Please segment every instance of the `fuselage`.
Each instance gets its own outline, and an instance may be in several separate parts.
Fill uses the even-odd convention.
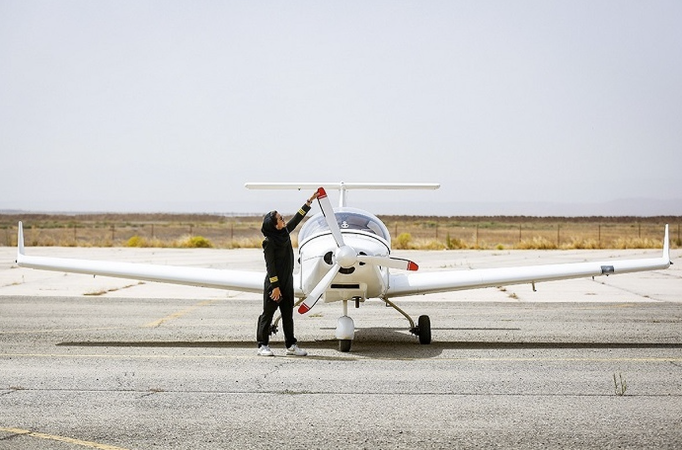
[[[309,219],[302,227],[299,235],[300,285],[305,296],[310,293],[335,262],[337,246],[323,214],[317,214]],[[354,208],[344,207],[336,209],[334,214],[347,247],[351,247],[358,254],[362,255],[387,257],[390,253],[391,244],[390,235],[385,225],[373,214]],[[368,298],[382,297],[388,288],[388,268],[360,262],[355,262],[351,267],[342,267],[323,296],[324,302],[330,302],[353,299],[362,301]]]

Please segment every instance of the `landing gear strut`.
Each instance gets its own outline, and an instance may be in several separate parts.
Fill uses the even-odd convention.
[[[387,305],[392,307],[406,318],[410,324],[410,332],[419,338],[420,344],[425,345],[430,344],[432,340],[431,333],[431,325],[429,316],[423,315],[418,318],[418,321],[416,327],[412,318],[400,308],[388,299],[384,298],[384,300]]]

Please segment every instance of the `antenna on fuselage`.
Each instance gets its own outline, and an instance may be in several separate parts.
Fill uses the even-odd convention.
[[[346,197],[346,189],[345,184],[343,181],[338,184],[340,185],[339,192],[339,207],[343,207],[347,206]]]

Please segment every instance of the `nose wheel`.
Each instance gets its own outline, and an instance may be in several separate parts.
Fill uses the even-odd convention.
[[[338,340],[339,344],[339,351],[344,353],[349,352],[351,348],[352,340],[348,339]]]
[[[352,318],[347,315],[347,303],[348,302],[344,301],[344,316],[340,317],[337,322],[336,337],[339,343],[339,352],[349,352],[351,348],[352,340],[354,336],[354,322]]]

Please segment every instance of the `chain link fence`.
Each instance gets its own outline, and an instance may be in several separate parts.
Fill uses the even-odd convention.
[[[514,249],[537,248],[544,249],[579,248],[593,249],[604,248],[661,248],[665,223],[669,224],[672,247],[681,247],[680,225],[682,217],[638,218],[535,218],[529,217],[465,218],[388,216],[381,217],[391,233],[393,248],[416,249]],[[120,247],[130,246],[165,247],[259,248],[262,240],[260,216],[231,217],[208,215],[106,215],[63,216],[53,215],[22,215],[26,245],[31,246],[75,246]],[[0,215],[0,245],[16,246],[18,215]],[[297,233],[293,234],[295,245]]]

